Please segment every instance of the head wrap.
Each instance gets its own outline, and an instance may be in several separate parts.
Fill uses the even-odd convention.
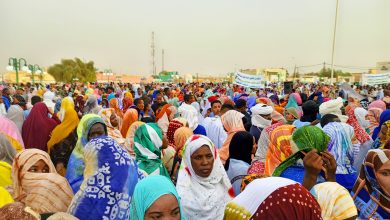
[[[311,100],[307,100],[302,106],[303,115],[300,120],[303,122],[312,122],[316,120],[317,119],[317,115],[319,111],[319,108],[317,103]]]
[[[1,133],[0,134],[0,147],[1,145],[0,152],[0,161],[3,161],[9,163],[7,164],[12,164],[14,158],[17,153],[16,149],[14,148],[7,138],[5,134]]]
[[[303,126],[295,131],[293,134],[292,139],[298,148],[297,152],[293,154],[276,167],[272,175],[275,176],[280,176],[283,171],[292,165],[298,160],[304,157],[304,154],[301,152],[308,152],[315,149],[319,152],[322,152],[326,150],[330,139],[328,135],[324,133],[321,129],[316,126]]]
[[[181,202],[184,215],[189,219],[222,219],[223,217],[225,207],[227,203],[232,197],[234,193],[229,180],[222,164],[219,158],[215,147],[211,140],[205,136],[201,135],[192,135],[187,141],[184,148],[183,157],[178,176],[177,187],[178,194],[182,198]],[[208,147],[213,155],[214,162],[211,174],[207,177],[201,177],[196,174],[192,166],[191,159],[192,154],[204,145]]]
[[[27,149],[17,154],[14,160],[12,170],[12,175],[14,182],[14,193],[16,198],[24,194],[28,195],[21,201],[39,213],[51,213],[55,212],[66,211],[73,197],[73,193],[69,184],[65,178],[57,174],[56,170],[47,153],[38,149]],[[49,173],[39,173],[29,172],[28,170],[41,160],[49,167]]]
[[[310,191],[315,198],[319,204],[321,208],[321,215],[323,219],[348,219],[357,216],[357,210],[353,200],[349,193],[347,189],[335,182],[326,182],[315,185]]]
[[[80,219],[129,219],[129,213],[130,203],[134,189],[140,177],[136,163],[124,149],[112,138],[105,136],[101,136],[93,139],[85,146],[84,153],[85,166],[84,175],[84,179],[78,192],[69,207],[68,212]]]
[[[171,181],[167,178],[163,176],[148,176],[137,184],[135,189],[133,198],[131,202],[130,215],[131,220],[141,220],[145,219],[145,215],[150,206],[163,195],[173,195],[177,200],[180,210],[181,220],[184,220],[185,218],[182,212],[181,213],[180,198],[177,192],[175,187]],[[155,187],[159,185],[161,187]]]
[[[377,178],[377,172],[382,166],[384,164],[389,161],[390,157],[390,150],[375,149],[373,150],[369,150],[365,160],[361,167],[359,176],[355,184],[351,193],[355,201],[356,206],[359,211],[359,218],[366,219],[375,218],[377,219],[386,218],[386,216],[381,217],[379,213],[377,213],[378,209],[382,209],[387,215],[390,211],[390,207],[386,204],[389,204],[390,198],[390,192],[386,192],[381,184]],[[370,196],[367,200],[367,193]],[[382,202],[387,199],[387,202]]]
[[[263,128],[271,124],[272,122],[271,120],[267,120],[262,117],[261,115],[269,115],[274,111],[272,107],[267,105],[262,104],[258,104],[256,105],[250,109],[252,113],[252,117],[251,121],[254,126],[258,127]]]
[[[376,100],[369,104],[368,109],[374,108],[378,108],[382,110],[383,111],[384,111],[388,108],[386,108],[386,103],[381,100]]]
[[[348,119],[348,117],[344,115],[342,115],[341,109],[343,106],[343,101],[341,97],[336,98],[338,99],[331,100],[327,102],[322,103],[319,108],[319,113],[322,115],[329,114],[333,114],[338,116],[341,121],[345,123]]]
[[[300,184],[288,179],[279,177],[270,177],[268,178],[255,179],[248,185],[244,191],[227,204],[225,211],[225,215],[224,219],[228,220],[271,219],[300,219],[304,216],[305,219],[321,219],[321,209],[314,197]]]
[[[150,174],[163,175],[169,177],[169,175],[167,171],[163,165],[161,160],[162,140],[162,136],[161,129],[154,123],[149,123],[140,126],[136,131],[134,139],[134,150],[136,155],[136,159],[139,167],[141,169],[150,175]]]
[[[381,127],[386,121],[390,120],[390,108],[389,110],[383,111],[381,115],[380,114],[380,119],[378,127],[375,128],[373,133],[372,138],[374,140],[376,139],[380,131]]]

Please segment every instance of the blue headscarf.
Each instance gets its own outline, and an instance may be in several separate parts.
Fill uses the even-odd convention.
[[[83,180],[83,175],[85,166],[84,161],[84,148],[88,141],[88,135],[91,127],[97,123],[101,123],[106,130],[106,126],[104,122],[101,117],[95,114],[88,114],[83,116],[83,117],[79,123],[77,130],[78,140],[74,149],[69,159],[69,160],[66,172],[66,177],[71,186],[74,193],[77,193]],[[106,132],[107,135],[107,129]]]
[[[286,104],[285,109],[290,108],[291,108],[291,107],[295,109],[299,109],[297,102],[294,96],[292,95],[290,95],[288,101],[287,106]]]
[[[84,152],[85,167],[84,176],[85,177],[78,192],[73,199],[68,211],[71,214],[80,219],[129,219],[130,211],[130,203],[135,187],[142,175],[138,172],[138,168],[136,162],[130,156],[125,149],[120,146],[114,139],[106,136],[101,136],[92,139],[85,147]]]
[[[390,120],[390,109],[388,110],[383,111],[381,115],[380,116],[380,122],[378,126],[378,127],[375,128],[372,135],[372,139],[375,140],[376,140],[381,129],[381,127],[386,121]]]
[[[180,209],[181,220],[185,220],[184,215],[183,217],[182,210],[180,204],[180,199],[177,192],[175,187],[171,181],[165,176],[158,175],[156,176],[149,176],[142,180],[138,183],[135,189],[133,198],[131,203],[130,214],[130,219],[135,220],[143,220],[145,213],[150,206],[159,198],[164,195],[171,194],[176,197],[179,205]]]

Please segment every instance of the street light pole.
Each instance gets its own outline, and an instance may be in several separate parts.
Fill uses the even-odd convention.
[[[110,75],[114,75],[113,74],[111,69],[105,69],[103,73],[104,76],[107,76],[107,80],[109,84],[109,79]]]
[[[30,73],[31,71],[32,77],[32,84],[35,85],[34,75],[35,73],[42,74],[42,71],[39,65],[36,64],[34,65],[29,64],[28,66]],[[41,79],[40,81],[42,81]]]
[[[15,70],[16,74],[16,82],[18,86],[19,84],[19,70],[28,71],[27,62],[24,58],[18,58],[10,57],[9,60],[8,67],[7,65],[7,70],[10,71]],[[23,62],[24,63],[23,67],[21,67],[21,63]]]

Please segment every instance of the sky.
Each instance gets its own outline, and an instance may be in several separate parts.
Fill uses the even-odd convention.
[[[177,71],[181,74],[220,75],[240,69],[283,67],[292,72],[295,66],[304,66],[331,62],[332,45],[336,0],[207,0],[50,0],[0,0],[0,63],[5,67],[0,69],[3,73],[10,57],[23,57],[31,64],[37,64],[44,68],[59,62],[61,59],[78,57],[86,61],[94,61],[97,68],[101,70],[111,68],[113,72],[136,74],[148,74],[152,72],[151,44],[151,33],[155,31],[156,57],[157,71],[161,71],[161,50],[165,49],[165,70]],[[390,0],[340,0],[336,37],[334,63],[351,72],[361,72],[370,67],[375,67],[377,61],[390,61]],[[314,67],[300,67],[299,72],[315,71],[323,67],[319,65]]]

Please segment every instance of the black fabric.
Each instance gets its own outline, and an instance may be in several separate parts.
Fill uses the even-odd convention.
[[[319,105],[315,102],[311,100],[307,101],[302,105],[302,107],[303,115],[300,120],[302,122],[312,122],[316,120],[317,119],[317,115],[319,111]]]
[[[320,123],[322,128],[326,127],[324,126],[327,125],[328,123],[335,122],[341,122],[337,115],[331,114],[327,114],[323,116],[322,117]]]
[[[229,157],[226,162],[225,165],[225,170],[229,169],[230,158],[243,161],[249,164],[251,164],[251,160],[252,160],[251,156],[253,147],[253,134],[252,136],[249,132],[243,131],[239,131],[233,136],[231,141],[229,145]]]

